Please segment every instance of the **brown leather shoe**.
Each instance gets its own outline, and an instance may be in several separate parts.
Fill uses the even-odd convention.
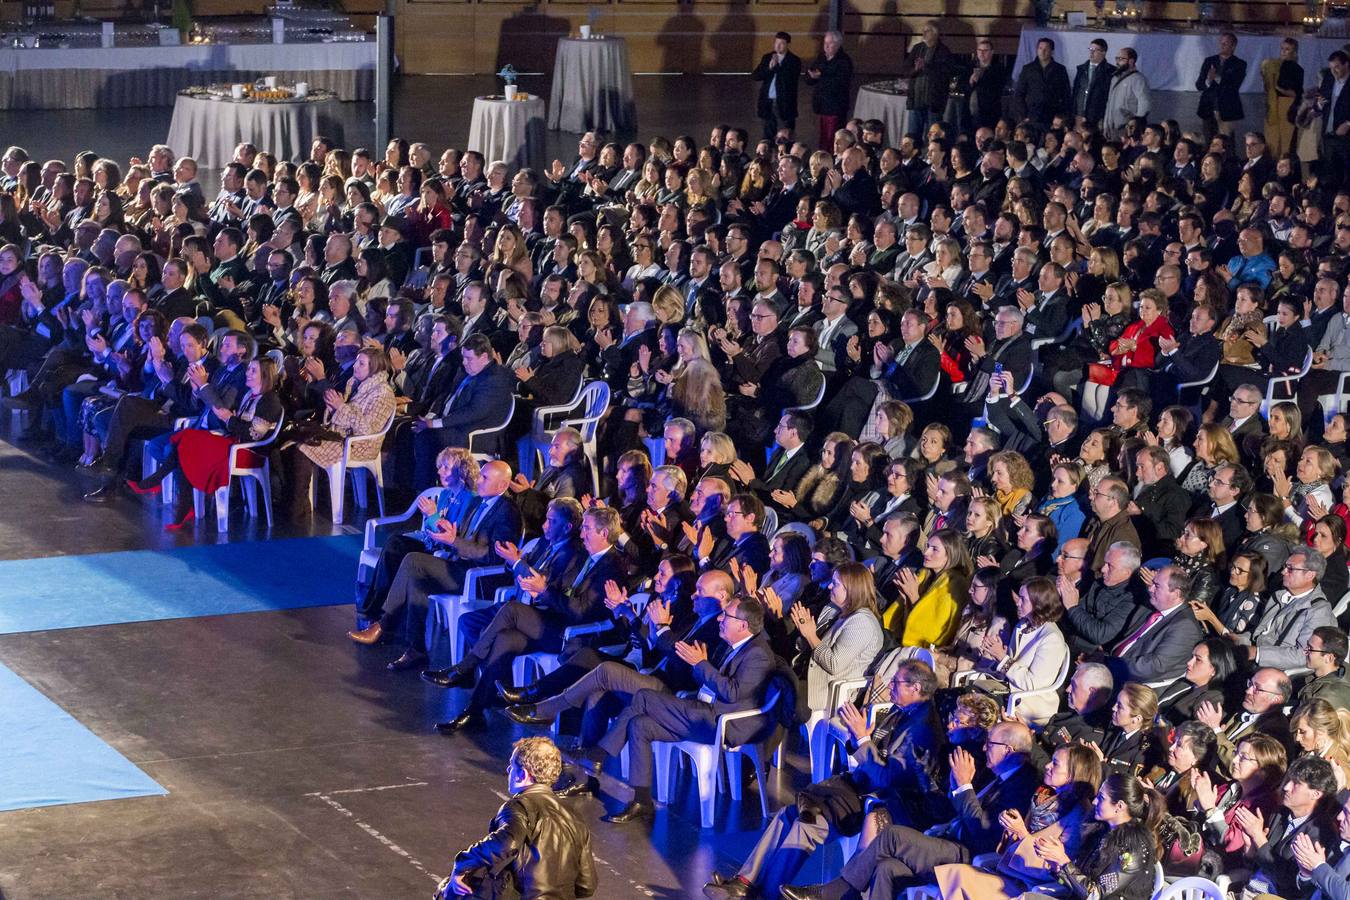
[[[353,641],[365,645],[373,645],[378,643],[382,636],[382,625],[378,620],[365,629],[358,631],[351,631],[347,632],[347,636]]]

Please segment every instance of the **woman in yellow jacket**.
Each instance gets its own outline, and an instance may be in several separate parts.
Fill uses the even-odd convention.
[[[973,564],[960,533],[950,529],[943,529],[930,536],[924,549],[924,570],[916,576],[910,569],[903,569],[897,577],[900,596],[883,614],[883,626],[898,636],[900,645],[914,647],[947,647],[954,639],[959,623],[961,610],[969,597],[969,587],[973,572]]]

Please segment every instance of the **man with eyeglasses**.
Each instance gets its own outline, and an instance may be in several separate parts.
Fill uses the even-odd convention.
[[[1149,373],[1149,389],[1154,408],[1162,409],[1178,401],[1178,385],[1207,379],[1221,357],[1222,345],[1213,332],[1217,324],[1217,312],[1208,304],[1196,304],[1190,310],[1188,331],[1176,337],[1160,336],[1158,340],[1159,351],[1154,370]],[[1169,263],[1158,270],[1157,281],[1164,282],[1164,272],[1168,273],[1166,280],[1169,287],[1180,282],[1182,269]],[[1184,294],[1177,290],[1174,296],[1184,299]]]
[[[762,475],[756,476],[753,467],[743,460],[733,461],[729,474],[747,490],[756,494],[761,500],[779,511],[780,521],[789,508],[781,505],[780,500],[788,500],[785,494],[794,492],[814,463],[804,445],[812,433],[812,423],[809,415],[790,411],[783,414],[774,430],[774,449],[765,466]]]
[[[1226,464],[1215,470],[1208,487],[1209,503],[1202,501],[1194,506],[1190,515],[1211,518],[1221,527],[1226,547],[1236,547],[1246,530],[1245,513],[1239,501],[1253,489],[1253,482],[1249,473],[1238,464]]]
[[[870,726],[863,712],[850,703],[838,709],[839,720],[849,735],[845,747],[858,765],[851,771],[811,785],[797,794],[797,802],[777,811],[735,876],[714,875],[703,894],[712,900],[778,896],[781,886],[791,883],[812,854],[831,835],[858,828],[869,799],[884,804],[894,822],[923,829],[951,816],[951,803],[943,794],[946,780],[943,763],[938,751],[945,743],[932,699],[937,687],[936,677],[927,663],[912,659],[901,662],[890,682],[891,707]]]
[[[1264,396],[1260,388],[1250,383],[1244,383],[1235,390],[1230,402],[1230,413],[1220,424],[1232,435],[1235,443],[1241,448],[1249,437],[1259,438],[1265,434],[1264,421],[1259,414],[1260,405]]]
[[[733,562],[753,570],[762,577],[769,569],[769,540],[759,529],[764,519],[764,505],[755,495],[748,493],[737,493],[727,502],[723,516],[726,529],[726,541],[715,542],[712,533],[705,531],[699,538],[695,560],[701,570],[707,571],[714,570],[731,571]]]
[[[1299,705],[1306,704],[1315,699],[1322,699],[1338,709],[1350,710],[1350,683],[1346,679],[1346,659],[1350,651],[1350,642],[1345,631],[1336,626],[1327,625],[1315,629],[1304,651],[1306,666],[1312,670],[1314,677],[1299,689],[1297,699]]]
[[[1343,288],[1335,278],[1319,278],[1314,291],[1313,302],[1314,310],[1309,322],[1320,320],[1322,329],[1319,337],[1309,339],[1313,346],[1312,368],[1299,382],[1297,402],[1310,431],[1315,433],[1322,421],[1321,410],[1318,397],[1324,394],[1335,394],[1342,373],[1350,370],[1350,286]]]
[[[1090,504],[1094,517],[1089,520],[1083,535],[1089,542],[1089,568],[1094,572],[1100,572],[1108,551],[1114,544],[1125,543],[1137,548],[1143,545],[1129,514],[1130,494],[1128,486],[1121,478],[1108,477],[1102,479],[1089,495]]]
[[[1060,626],[1074,656],[1096,654],[1120,640],[1131,620],[1138,618],[1141,608],[1139,593],[1132,580],[1140,565],[1141,559],[1138,547],[1121,541],[1111,545],[1101,566],[1100,577],[1085,587],[1075,578],[1062,572],[1057,579],[1057,586],[1066,612]],[[1086,555],[1086,541],[1078,539],[1067,543],[1061,551],[1061,561],[1067,553]],[[1063,567],[1072,571],[1072,565]],[[1077,546],[1081,541],[1083,548]]]
[[[1259,732],[1275,739],[1287,748],[1293,746],[1289,721],[1282,710],[1293,694],[1292,682],[1285,672],[1276,668],[1264,667],[1255,671],[1248,679],[1239,712],[1224,723],[1222,706],[1206,700],[1197,707],[1194,718],[1210,727],[1216,734],[1218,740],[1216,752],[1219,761],[1221,774],[1226,778],[1231,776],[1231,766],[1237,745],[1243,738]]]
[[[1317,627],[1335,625],[1335,617],[1331,606],[1319,584],[1326,570],[1327,560],[1316,548],[1299,547],[1290,553],[1281,572],[1283,583],[1250,631],[1233,637],[1246,646],[1249,658],[1258,665],[1275,667],[1288,671],[1305,665],[1304,651]]]
[[[1131,623],[1132,630],[1125,639],[1112,648],[1112,656],[1107,662],[1119,682],[1134,681],[1148,684],[1167,683],[1183,675],[1195,644],[1205,635],[1186,598],[1191,597],[1193,580],[1189,573],[1176,566],[1166,566],[1145,580],[1149,585],[1149,600],[1152,610],[1146,618]]]
[[[1004,832],[999,817],[1008,809],[1020,812],[1029,805],[1039,780],[1036,766],[1029,762],[1035,740],[1029,728],[1020,722],[1006,720],[991,727],[984,743],[986,768],[992,777],[978,792],[975,788],[977,764],[965,749],[955,748],[950,755],[950,796],[957,815],[946,822],[922,832],[905,825],[891,825],[866,848],[847,861],[840,876],[827,884],[800,887],[784,886],[779,895],[786,900],[820,900],[845,897],[853,890],[873,900],[888,900],[904,896],[904,886],[916,879],[928,879],[939,865],[969,863],[975,855],[996,851]]]

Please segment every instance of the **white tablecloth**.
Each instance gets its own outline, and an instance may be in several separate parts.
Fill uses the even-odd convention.
[[[859,89],[854,106],[853,116],[864,120],[871,119],[880,120],[885,127],[885,139],[888,146],[897,146],[901,137],[906,133],[908,116],[907,95],[895,91],[892,80],[864,85]]]
[[[549,108],[548,128],[581,133],[593,129],[629,133],[636,131],[637,121],[631,71],[629,66],[626,42],[618,37],[568,38],[558,41]]]
[[[508,101],[501,97],[479,97],[474,99],[468,148],[482,153],[486,161],[504,160],[514,168],[529,166],[537,168],[542,164],[545,124],[545,104],[541,96],[531,96],[525,100]]]
[[[336,100],[303,100],[279,103],[236,101],[179,95],[176,101],[166,144],[179,154],[193,157],[200,165],[210,169],[219,169],[231,161],[236,144],[246,141],[273,153],[280,159],[293,161],[308,158],[314,137],[319,134],[331,136],[341,145],[342,139],[341,128],[336,115]]]
[[[11,109],[72,109],[170,105],[185,87],[215,83],[250,81],[264,75],[278,75],[282,83],[306,81],[315,89],[331,90],[343,101],[373,99],[376,44],[372,41],[359,42],[229,45],[221,44],[110,48],[0,48],[0,106]]]
[[[1152,90],[1193,92],[1204,59],[1218,52],[1218,33],[1139,33],[1126,31],[1023,28],[1021,33],[1014,77],[1028,61],[1034,59],[1037,40],[1046,36],[1055,42],[1055,58],[1069,69],[1071,81],[1077,65],[1087,60],[1090,41],[1102,37],[1108,44],[1108,59],[1113,60],[1116,48],[1130,46],[1138,52],[1138,68],[1147,79]],[[1239,32],[1236,55],[1248,62],[1246,78],[1241,88],[1242,93],[1263,93],[1259,63],[1266,58],[1278,57],[1284,34],[1258,35]],[[1345,39],[1312,37],[1299,34],[1299,55],[1309,86],[1314,85],[1331,52],[1345,45]]]

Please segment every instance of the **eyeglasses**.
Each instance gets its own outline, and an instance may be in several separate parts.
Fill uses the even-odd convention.
[[[1287,563],[1282,567],[1282,571],[1306,572],[1313,571],[1305,567],[1294,566]]]
[[[1060,557],[1064,559],[1075,560],[1084,560],[1087,558],[1086,555],[1074,555],[1065,553],[1061,553]]]
[[[761,320],[773,318],[775,317],[771,314],[767,313],[752,313],[750,316],[751,319],[756,321]]]
[[[1013,750],[1014,748],[1010,745],[1004,742],[994,741],[990,739],[985,739],[984,744],[985,748],[1002,747],[1008,750]]]
[[[730,619],[741,621],[748,621],[743,617],[737,616],[723,610],[717,617],[719,620]]]
[[[1262,687],[1253,679],[1249,679],[1247,683],[1247,689],[1260,693],[1266,693],[1277,697],[1282,696],[1281,692]]]

